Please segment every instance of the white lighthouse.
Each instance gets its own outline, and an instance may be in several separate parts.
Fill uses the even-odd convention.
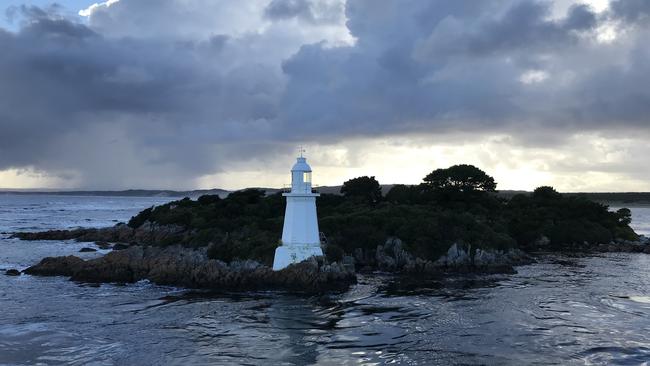
[[[312,256],[322,256],[323,254],[320,244],[316,207],[316,198],[320,194],[312,193],[311,176],[312,170],[301,153],[291,171],[291,191],[282,195],[286,197],[286,206],[281,244],[275,251],[273,270],[280,270],[291,264],[300,262]]]

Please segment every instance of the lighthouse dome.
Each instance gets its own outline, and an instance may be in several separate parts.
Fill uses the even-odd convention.
[[[297,157],[297,161],[294,165],[291,170],[294,171],[310,172],[312,171],[310,166],[306,163],[306,158],[302,157]]]

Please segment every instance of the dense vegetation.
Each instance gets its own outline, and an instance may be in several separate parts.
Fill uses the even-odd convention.
[[[579,196],[563,196],[550,187],[540,187],[531,195],[517,195],[508,200],[499,197],[495,194],[496,184],[493,178],[474,166],[460,165],[436,170],[423,179],[423,183],[415,186],[395,185],[385,196],[381,196],[381,187],[374,177],[360,177],[345,182],[341,190],[343,195],[324,194],[318,200],[319,221],[320,229],[328,238],[327,255],[334,259],[357,250],[373,251],[390,236],[398,236],[413,254],[426,259],[436,259],[454,242],[478,248],[525,248],[573,249],[595,244],[608,243],[616,238],[634,240],[636,235],[630,227],[630,212],[626,208],[612,213],[603,205]],[[281,235],[285,202],[280,193],[267,196],[260,190],[250,189],[232,193],[224,200],[215,195],[204,195],[195,201],[186,199],[147,209],[132,218],[128,225],[137,228],[147,221],[164,225],[179,225],[185,228],[185,232],[158,245],[163,245],[180,242],[188,246],[207,246],[210,257],[229,261],[236,258],[251,258],[270,263]]]

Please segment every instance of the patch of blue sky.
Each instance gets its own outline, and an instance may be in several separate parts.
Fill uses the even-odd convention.
[[[20,7],[21,5],[32,6],[36,6],[44,8],[51,6],[52,4],[56,4],[62,7],[62,11],[66,16],[77,17],[81,20],[83,17],[79,16],[78,12],[83,9],[85,9],[99,1],[95,0],[0,0],[0,27],[12,31],[18,30],[19,24],[16,17],[10,9],[14,7]]]

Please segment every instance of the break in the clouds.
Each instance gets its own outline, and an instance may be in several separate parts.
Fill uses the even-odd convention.
[[[226,186],[230,187],[276,185],[283,183],[295,145],[306,143],[321,170],[320,183],[336,184],[358,173],[376,175],[385,182],[415,183],[429,171],[448,163],[473,162],[498,177],[503,188],[530,188],[549,183],[565,190],[650,190],[645,156],[650,156],[650,146],[645,142],[650,134],[650,49],[646,42],[650,29],[650,7],[645,0],[617,0],[598,8],[582,2],[523,0],[446,1],[300,0],[243,1],[188,0],[113,0],[76,9],[82,17],[70,17],[71,10],[54,5],[49,7],[12,6],[5,13],[16,29],[0,31],[0,180],[0,186],[35,184],[94,188]]]

